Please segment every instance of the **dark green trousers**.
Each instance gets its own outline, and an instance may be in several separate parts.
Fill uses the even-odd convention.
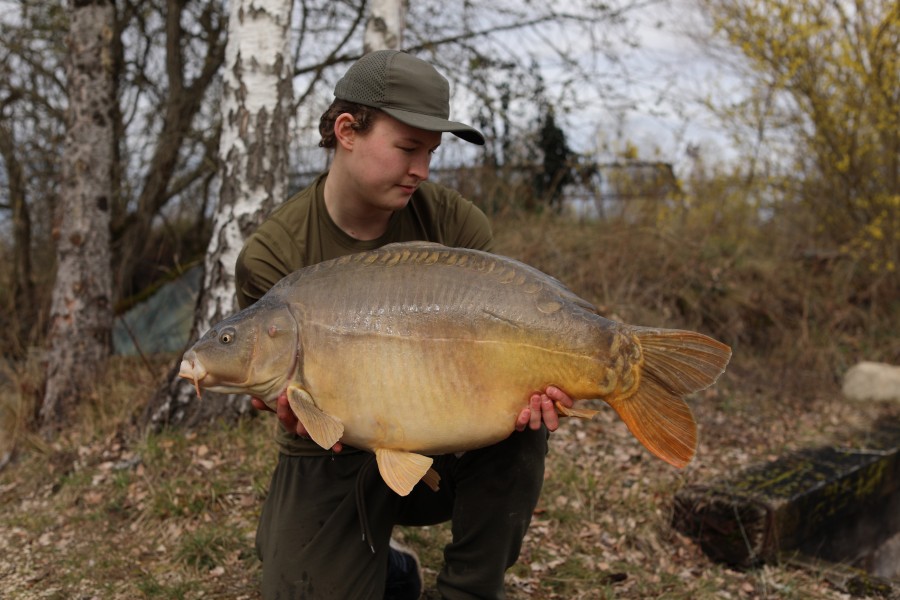
[[[434,467],[441,476],[441,490],[435,493],[420,483],[407,498],[398,496],[383,483],[371,453],[355,453],[308,457],[280,456],[260,519],[256,545],[263,569],[262,592],[266,600],[306,599],[311,600],[382,600],[384,593],[389,542],[394,525],[431,525],[452,520],[452,541],[444,550],[445,563],[438,577],[438,589],[445,599],[504,598],[504,572],[516,562],[542,486],[548,434],[543,430],[515,433],[496,445],[463,454],[436,456]]]

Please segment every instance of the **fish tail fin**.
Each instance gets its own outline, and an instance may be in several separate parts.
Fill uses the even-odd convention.
[[[713,384],[725,369],[731,356],[731,350],[728,346],[699,333],[685,331],[642,328],[633,328],[641,347],[644,359],[641,369],[638,391],[628,397],[610,400],[610,404],[626,424],[634,436],[653,454],[679,468],[686,466],[694,456],[697,442],[697,428],[690,408],[684,400],[685,395],[704,389]]]

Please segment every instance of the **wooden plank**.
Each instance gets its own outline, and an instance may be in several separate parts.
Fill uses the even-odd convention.
[[[889,421],[884,423],[856,448],[823,447],[787,455],[773,462],[753,467],[734,477],[708,484],[685,487],[676,494],[673,518],[673,527],[697,541],[705,553],[715,560],[742,567],[775,560],[781,553],[797,551],[828,560],[853,563],[900,529],[900,422]]]

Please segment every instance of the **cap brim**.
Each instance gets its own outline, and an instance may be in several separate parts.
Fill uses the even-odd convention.
[[[474,128],[465,124],[419,113],[384,107],[379,107],[382,111],[403,123],[410,126],[429,131],[449,132],[466,141],[478,145],[484,145],[485,139],[481,132]]]

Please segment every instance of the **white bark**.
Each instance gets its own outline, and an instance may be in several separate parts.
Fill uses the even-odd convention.
[[[398,50],[402,49],[402,38],[408,5],[408,0],[369,0],[369,11],[364,38],[364,53],[387,49]]]
[[[234,269],[236,259],[245,239],[276,204],[284,200],[287,194],[287,152],[292,80],[289,41],[292,0],[232,0],[223,85],[222,112],[223,125],[219,153],[222,170],[222,190],[206,257],[204,282],[205,300],[199,307],[196,326],[200,334],[237,309],[234,291]]]
[[[112,309],[112,278],[110,260],[110,207],[113,195],[112,170],[114,152],[113,104],[116,99],[111,53],[114,7],[110,0],[98,0],[92,3],[70,3],[69,57],[67,67],[68,109],[63,161],[63,179],[54,235],[57,246],[57,273],[51,300],[46,389],[40,413],[42,431],[49,437],[65,425],[67,416],[78,402],[92,391],[96,378],[105,368],[111,347]]]
[[[276,204],[287,197],[287,163],[290,111],[292,103],[292,68],[289,46],[292,0],[232,0],[223,80],[222,113],[223,126],[220,140],[221,192],[205,262],[204,281],[195,316],[192,338],[196,339],[217,322],[237,311],[234,276],[236,259],[247,236],[257,227]],[[188,381],[177,378],[177,363],[166,386],[148,408],[144,419],[152,425],[190,423],[227,412],[234,398],[220,397],[218,402],[212,401],[213,394],[205,394],[201,407]]]

